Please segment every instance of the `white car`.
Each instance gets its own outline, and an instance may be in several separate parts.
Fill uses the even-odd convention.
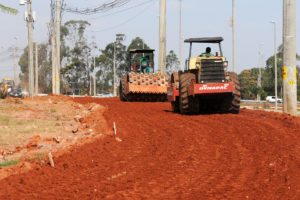
[[[270,103],[275,103],[276,101],[276,100],[275,96],[267,96],[266,101]],[[278,98],[277,97],[277,102],[280,103],[282,103],[282,99]]]
[[[25,96],[29,96],[29,92],[26,91],[22,91],[22,95]]]

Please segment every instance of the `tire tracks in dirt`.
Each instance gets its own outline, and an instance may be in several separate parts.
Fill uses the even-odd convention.
[[[107,136],[92,143],[74,149],[69,153],[56,159],[56,169],[46,167],[16,176],[9,177],[1,181],[0,196],[7,199],[169,199],[298,199],[300,195],[300,162],[300,135],[299,131],[300,119],[286,115],[271,112],[253,111],[242,109],[240,115],[225,114],[186,116],[172,113],[168,103],[124,103],[115,98],[106,99],[80,98],[74,100],[80,103],[98,103],[108,108],[104,114],[108,127],[112,127],[114,121],[117,127],[117,136],[121,138],[122,142],[117,142],[113,136]]]

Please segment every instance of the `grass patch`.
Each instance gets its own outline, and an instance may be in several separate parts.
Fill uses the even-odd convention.
[[[49,133],[56,132],[57,128],[55,125],[56,121],[43,121],[31,119],[25,120],[27,119],[22,119],[16,118],[9,116],[0,115],[0,146],[7,147],[11,145],[15,146],[16,145],[21,145],[25,140],[31,138],[29,137],[36,134],[45,133]]]
[[[45,158],[44,153],[36,153],[35,155],[29,158],[26,158],[25,161],[32,162],[36,161],[37,160],[41,161],[42,160]]]
[[[265,102],[264,104],[263,102],[263,108],[266,109],[270,109],[271,108],[269,104]]]
[[[55,113],[56,111],[56,109],[52,108],[50,110],[51,113]]]
[[[0,162],[0,167],[6,167],[15,165],[19,163],[19,160],[7,160],[9,161]]]
[[[45,158],[45,157],[44,153],[37,153],[36,158],[37,156],[37,159],[41,160]]]

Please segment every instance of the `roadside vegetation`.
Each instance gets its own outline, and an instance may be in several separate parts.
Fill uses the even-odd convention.
[[[19,160],[17,159],[15,160],[11,160],[0,162],[0,167],[7,167],[15,165],[19,163]]]
[[[243,70],[239,75],[240,84],[241,88],[241,95],[242,99],[252,100],[256,99],[258,94],[261,95],[261,98],[264,99],[268,96],[274,96],[275,78],[274,68],[275,64],[274,59],[275,56],[273,55],[266,60],[266,67],[261,69],[262,77],[262,86],[261,88],[257,86],[257,83],[259,75],[259,68],[252,68],[248,70]],[[277,74],[278,80],[277,85],[278,97],[281,98],[282,96],[282,77],[283,57],[282,59],[283,53],[283,47],[281,44],[278,48],[277,61],[278,65],[277,66]],[[300,66],[297,66],[297,91],[298,101],[300,101]],[[300,55],[297,54],[297,60],[300,61]]]

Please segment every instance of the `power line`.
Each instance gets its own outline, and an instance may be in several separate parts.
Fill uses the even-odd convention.
[[[153,3],[143,9],[138,13],[132,17],[122,23],[119,24],[115,26],[100,30],[96,31],[92,31],[95,32],[101,32],[111,30],[119,27],[124,25],[138,17],[138,16],[142,14],[152,6],[154,5],[155,1],[153,1]]]
[[[14,50],[10,48],[8,49],[1,52],[0,51],[0,55],[4,55],[10,53],[14,52],[12,51]],[[18,49],[20,48],[16,49],[16,51],[22,52],[24,50],[22,49]]]
[[[145,1],[139,4],[123,9],[112,13],[96,17],[89,18],[86,20],[90,21],[88,20],[93,20],[106,17],[109,16],[122,13],[135,8],[143,6],[153,1],[156,1],[154,0],[147,0],[149,1]]]
[[[104,13],[109,11],[115,8],[123,6],[129,2],[131,1],[129,0],[111,0],[113,1],[109,3],[105,3],[101,5],[94,8],[86,8],[82,9],[70,7],[69,8],[66,4],[65,7],[63,8],[64,10],[65,11],[71,13],[85,15],[91,15],[97,13]]]

